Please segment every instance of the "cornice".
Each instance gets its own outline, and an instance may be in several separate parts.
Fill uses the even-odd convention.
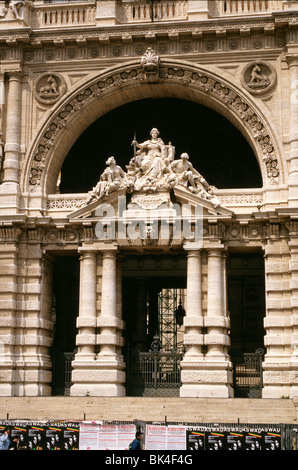
[[[238,34],[241,36],[248,36],[257,32],[259,34],[273,34],[290,29],[298,29],[298,11],[296,12],[277,12],[256,16],[249,17],[219,18],[213,18],[199,22],[181,21],[166,23],[121,24],[103,27],[87,26],[67,28],[60,27],[49,29],[32,29],[29,27],[0,30],[0,42],[4,42],[11,46],[14,43],[31,43],[31,45],[36,47],[41,46],[45,42],[48,44],[52,41],[54,45],[60,46],[65,41],[92,41],[102,43],[109,43],[109,41],[118,40],[125,42],[129,42],[143,38],[150,40],[161,38],[166,36],[170,39],[176,39],[187,36],[193,39],[202,39],[208,35],[213,35],[219,37],[223,37]]]

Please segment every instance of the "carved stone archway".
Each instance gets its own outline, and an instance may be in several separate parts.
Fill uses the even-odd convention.
[[[58,175],[63,162],[72,145],[81,133],[99,117],[123,104],[148,97],[176,97],[204,104],[223,115],[236,126],[248,141],[254,151],[259,164],[263,180],[263,186],[278,185],[284,183],[284,174],[277,135],[270,123],[262,104],[258,102],[245,91],[234,84],[223,74],[208,70],[190,63],[165,59],[155,66],[153,71],[148,72],[140,61],[132,61],[111,68],[90,79],[73,91],[64,96],[63,100],[56,104],[46,121],[41,127],[28,151],[22,182],[23,191],[30,194],[43,195],[54,192]]]

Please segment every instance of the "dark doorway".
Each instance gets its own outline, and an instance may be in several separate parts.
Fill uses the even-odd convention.
[[[234,367],[234,393],[236,397],[261,397],[262,379],[261,363],[265,352],[264,343],[265,330],[263,324],[265,313],[265,286],[264,259],[262,253],[230,253],[228,259],[228,308],[230,315],[230,337],[231,341],[230,354]]]
[[[183,328],[177,323],[176,312],[180,302],[184,305],[186,282],[186,256],[157,256],[127,256],[123,270],[123,294],[122,298],[123,316],[126,327],[124,332],[126,348],[124,352],[126,364],[126,392],[128,396],[179,396],[179,390],[181,385],[180,370],[180,363],[183,353]]]
[[[71,384],[71,363],[73,359],[76,346],[76,336],[77,332],[76,325],[76,319],[78,315],[79,299],[79,260],[78,256],[57,256],[54,263],[53,280],[53,312],[55,324],[52,353],[52,395],[68,395]]]
[[[219,189],[232,188],[249,188],[262,187],[262,178],[256,158],[249,144],[240,132],[228,120],[218,113],[207,107],[193,102],[180,99],[168,98],[161,99],[146,99],[129,103],[118,108],[108,113],[97,120],[79,137],[66,158],[62,167],[60,189],[60,193],[84,193],[90,190],[97,182],[104,169],[107,158],[112,155],[116,158],[117,163],[125,170],[134,153],[131,144],[135,132],[137,141],[141,142],[148,139],[150,131],[153,127],[157,127],[165,143],[172,142],[176,149],[176,158],[179,158],[182,152],[187,152],[193,165],[206,179],[209,183]]]

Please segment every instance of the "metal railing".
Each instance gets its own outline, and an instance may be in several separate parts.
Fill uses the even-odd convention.
[[[234,370],[234,381],[233,379],[235,397],[261,398],[263,385],[263,374],[262,365],[264,357],[264,349],[258,349],[253,353],[244,353],[243,356],[232,355],[231,357],[233,362]]]
[[[75,356],[75,352],[61,352],[55,348],[52,355],[52,395],[58,395],[69,396],[70,392],[70,388],[72,384],[72,362]]]
[[[126,374],[127,378],[126,385],[128,396],[179,396],[179,390],[181,386],[181,376],[180,363],[184,354],[175,350],[171,352],[163,352],[158,349],[147,352],[141,352],[137,349],[133,349],[127,353],[126,360]]]

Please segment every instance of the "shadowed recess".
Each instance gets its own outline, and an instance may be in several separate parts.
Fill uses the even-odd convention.
[[[206,106],[180,99],[165,98],[163,99],[146,99],[132,102],[117,108],[98,119],[79,137],[71,149],[64,162],[61,171],[60,193],[76,193],[89,191],[97,182],[104,169],[107,158],[112,155],[116,158],[117,163],[125,170],[134,153],[131,143],[136,132],[136,141],[141,142],[150,138],[150,130],[156,126],[160,132],[160,137],[167,145],[170,141],[176,148],[175,158],[179,158],[182,152],[187,152],[193,165],[205,178],[209,183],[219,189],[238,188],[262,188],[262,178],[259,166],[253,151],[249,144],[237,128],[221,115]]]

